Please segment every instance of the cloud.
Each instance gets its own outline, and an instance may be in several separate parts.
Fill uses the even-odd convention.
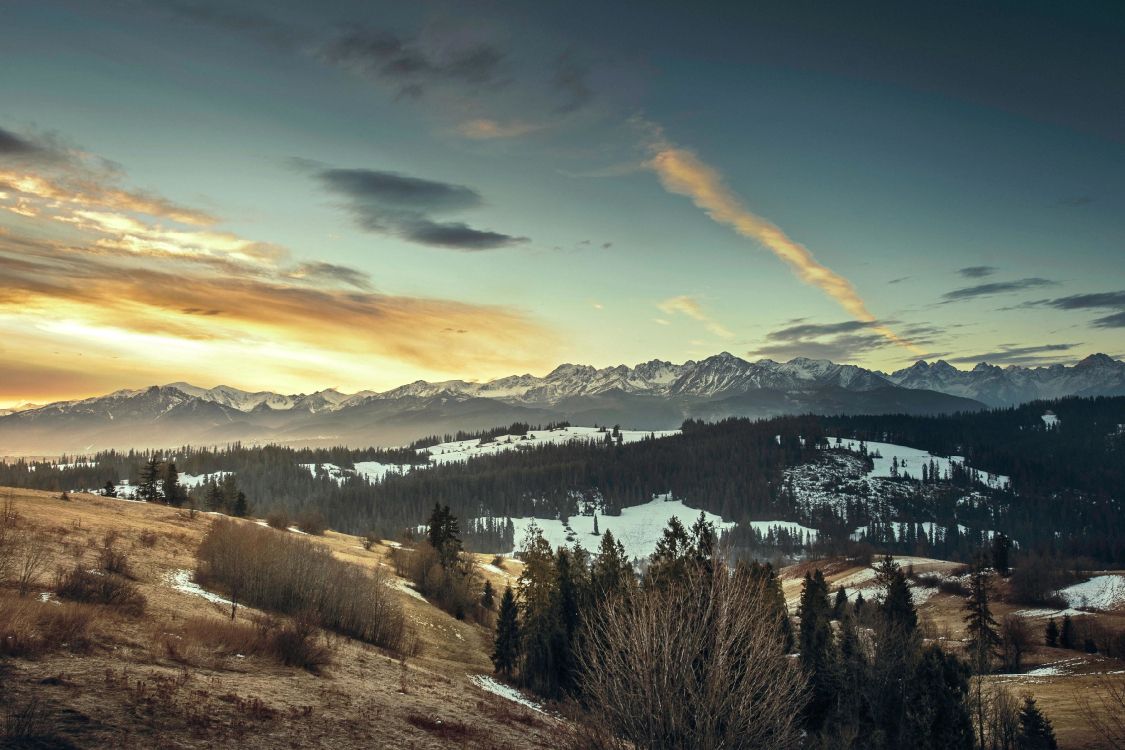
[[[993,275],[998,269],[992,266],[970,266],[959,269],[957,273],[966,278],[981,278]]]
[[[479,251],[508,247],[525,243],[528,238],[474,228],[462,222],[438,221],[432,215],[466,210],[483,206],[482,195],[469,187],[419,178],[392,172],[362,169],[322,169],[316,175],[329,191],[344,198],[346,208],[360,228],[372,232],[395,235],[419,244],[463,251]]]
[[[1046,304],[1061,310],[1071,310],[1125,307],[1125,289],[1121,291],[1072,295],[1047,301]]]
[[[647,164],[657,175],[666,191],[689,197],[715,221],[730,227],[743,236],[759,242],[789,266],[803,282],[817,287],[834,299],[857,320],[871,323],[876,319],[850,281],[820,263],[807,248],[793,240],[779,228],[748,210],[737,196],[725,185],[719,172],[699,159],[692,151],[674,146],[666,140],[658,127],[646,123],[649,133],[648,146],[651,156]],[[875,329],[879,334],[899,345],[912,349],[912,345],[884,326]]]
[[[574,51],[570,49],[562,53],[555,61],[551,83],[554,89],[563,97],[563,101],[554,111],[559,114],[569,114],[575,112],[584,107],[593,99],[594,94],[589,85],[588,80],[589,72],[588,67],[579,61]]]
[[[682,295],[661,301],[657,306],[661,311],[668,315],[681,314],[704,324],[705,328],[713,334],[723,338],[734,338],[734,333],[704,312],[699,302],[690,296]]]
[[[849,333],[870,328],[877,327],[877,323],[873,321],[857,321],[853,320],[830,324],[798,324],[767,333],[767,338],[773,340],[784,340],[791,341],[811,337]]]
[[[957,364],[986,362],[992,364],[1035,364],[1052,363],[1058,361],[1060,357],[1050,356],[1042,356],[1055,352],[1067,352],[1082,344],[1076,343],[1054,344],[1031,346],[1022,346],[1006,345],[995,351],[981,354],[961,356],[948,360]]]
[[[1120,328],[1125,327],[1125,290],[1110,292],[1088,293],[1026,303],[1028,307],[1047,306],[1062,310],[1114,310],[1116,311],[1090,321],[1094,327],[1105,328]]]
[[[463,137],[474,140],[489,140],[517,138],[543,130],[546,125],[519,120],[503,122],[487,118],[478,118],[461,123],[457,128],[457,132]]]
[[[1043,278],[1035,277],[1031,277],[1005,282],[995,282],[957,289],[945,293],[942,298],[946,303],[1020,291],[1028,289],[1057,285],[1058,282]]]
[[[486,42],[466,42],[458,37],[433,33],[426,39],[404,39],[389,30],[355,27],[345,31],[324,46],[319,55],[323,61],[389,84],[396,88],[400,97],[415,98],[424,95],[430,86],[450,83],[474,87],[501,86],[506,82],[501,76],[501,68],[506,54],[496,46]]]
[[[0,128],[0,158],[15,156],[21,157],[43,153],[43,148],[33,142],[10,131]]]
[[[369,275],[357,269],[346,266],[318,261],[307,263],[301,263],[293,271],[287,272],[286,277],[294,279],[306,279],[314,282],[319,281],[339,282],[363,290],[372,290],[372,284]]]

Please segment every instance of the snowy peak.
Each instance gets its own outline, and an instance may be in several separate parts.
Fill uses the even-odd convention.
[[[993,406],[1006,406],[1039,399],[1050,399],[1068,396],[1125,395],[1125,363],[1100,353],[1088,356],[1072,366],[1056,365],[1030,368],[1013,364],[1004,368],[984,362],[979,363],[970,370],[961,370],[943,361],[928,365],[923,361],[889,375],[887,379],[901,387],[932,390],[963,397],[972,398]]]

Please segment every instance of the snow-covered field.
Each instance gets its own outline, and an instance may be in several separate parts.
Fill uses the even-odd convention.
[[[603,428],[573,426],[548,430],[531,430],[525,435],[502,435],[483,443],[477,439],[443,443],[418,450],[429,454],[430,461],[437,464],[466,460],[477,456],[493,455],[512,450],[526,449],[546,445],[555,445],[573,442],[604,442],[609,429]],[[622,443],[632,443],[651,437],[661,438],[679,434],[679,430],[651,431],[619,430]]]
[[[958,456],[945,457],[935,456],[924,450],[880,442],[865,442],[868,455],[872,457],[874,468],[870,475],[876,477],[891,477],[894,463],[897,458],[899,475],[909,474],[913,479],[921,479],[923,465],[937,464],[940,477],[950,474],[952,465],[965,466],[965,458]],[[1010,485],[1010,479],[1006,476],[970,469],[976,481],[994,489],[1002,489]],[[828,444],[858,453],[861,441],[828,437]]]
[[[1125,605],[1125,576],[1116,574],[1094,576],[1089,580],[1063,589],[1060,593],[1067,602],[1070,607],[1101,610],[1109,610]]]
[[[691,527],[701,512],[686,506],[682,501],[669,499],[668,495],[661,495],[647,503],[622,509],[621,516],[596,515],[600,534],[608,530],[621,542],[628,558],[644,558],[651,555],[662,532],[672,517],[677,517],[687,527]],[[533,523],[539,528],[552,547],[577,544],[592,552],[597,550],[600,538],[592,533],[595,516],[572,516],[566,524],[557,519],[513,518],[517,550],[522,544],[528,529]],[[707,520],[715,525],[716,531],[733,527],[734,522],[725,522],[717,515],[704,513]]]

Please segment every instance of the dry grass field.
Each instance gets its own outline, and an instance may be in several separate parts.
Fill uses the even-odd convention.
[[[18,532],[48,551],[25,597],[12,588],[0,589],[0,653],[4,732],[38,738],[29,747],[207,748],[239,746],[244,748],[383,747],[553,748],[567,727],[563,721],[481,689],[469,678],[489,671],[490,634],[483,627],[458,621],[419,598],[399,579],[392,594],[404,607],[413,641],[404,656],[321,630],[312,637],[328,663],[314,669],[286,666],[254,637],[263,614],[240,606],[232,624],[229,607],[186,590],[199,541],[215,517],[167,507],[82,495],[63,500],[55,493],[0,489],[0,504],[9,499],[19,515]],[[95,570],[108,533],[114,550],[126,556],[128,574],[145,601],[143,614],[131,614],[116,606],[62,602],[51,591],[56,572],[78,566]],[[365,550],[359,538],[330,532],[313,540],[348,562],[373,568],[387,565],[390,542]],[[500,589],[517,564],[505,562],[510,571],[483,569]]]

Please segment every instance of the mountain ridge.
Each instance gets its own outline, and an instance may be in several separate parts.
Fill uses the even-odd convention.
[[[1125,395],[1125,362],[1095,354],[1072,366],[1054,365],[1045,368],[999,367],[982,363],[971,370],[961,370],[944,361],[920,362],[889,374],[827,360],[796,358],[784,363],[767,359],[751,362],[726,352],[678,364],[660,360],[601,368],[564,362],[544,376],[512,375],[480,383],[462,380],[418,381],[387,390],[344,394],[331,388],[304,395],[247,390],[221,385],[206,389],[183,381],[137,389],[122,389],[103,396],[59,402],[0,416],[0,454],[89,451],[107,447],[150,447],[191,442],[213,444],[240,440],[319,445],[396,444],[427,434],[486,428],[515,421],[542,423],[565,420],[580,424],[617,424],[634,429],[657,430],[677,427],[686,418],[763,417],[801,413],[948,413],[1070,395]]]

